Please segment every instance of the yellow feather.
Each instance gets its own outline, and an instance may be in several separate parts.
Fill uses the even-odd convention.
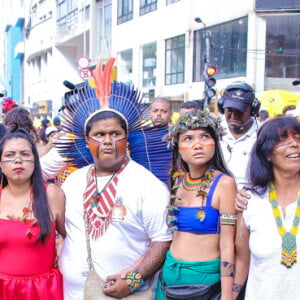
[[[93,77],[89,77],[88,80],[89,86],[93,88],[94,90],[96,88],[96,84],[94,78]]]

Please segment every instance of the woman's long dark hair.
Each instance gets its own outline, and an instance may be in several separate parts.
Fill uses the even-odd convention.
[[[3,150],[5,143],[10,140],[17,138],[26,140],[30,144],[32,152],[34,156],[34,168],[33,173],[31,177],[31,181],[33,196],[33,211],[34,215],[38,222],[40,227],[40,234],[38,239],[44,242],[48,234],[50,234],[51,228],[51,221],[50,212],[48,204],[46,191],[44,181],[43,183],[41,168],[38,153],[35,144],[32,139],[25,130],[16,128],[14,128],[6,134],[0,141],[0,158],[2,158]],[[3,187],[7,186],[8,182],[6,176],[2,171],[3,181]]]
[[[233,176],[227,168],[223,157],[220,144],[215,132],[215,130],[210,126],[206,126],[208,127],[200,127],[194,130],[200,129],[205,131],[211,135],[215,142],[215,151],[214,155],[209,163],[210,167],[210,168],[221,171],[222,172],[230,176]],[[180,133],[179,133],[176,140],[173,150],[172,162],[171,175],[172,175],[177,171],[178,171],[178,166],[182,166],[181,167],[185,172],[189,172],[188,164],[184,161],[183,161],[179,153],[179,151],[178,142]],[[171,179],[171,183],[173,187],[174,182],[173,175]]]
[[[262,126],[258,132],[257,140],[253,146],[249,162],[248,169],[248,180],[250,183],[252,189],[259,194],[263,194],[266,190],[270,182],[274,181],[273,165],[270,158],[274,149],[275,144],[279,142],[282,138],[286,138],[289,133],[295,133],[300,134],[300,124],[296,118],[292,117],[279,117],[266,121]]]

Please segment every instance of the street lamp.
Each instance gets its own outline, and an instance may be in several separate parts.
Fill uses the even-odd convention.
[[[205,24],[200,17],[196,17],[195,16],[194,21],[198,23],[202,23],[204,26],[205,27],[207,26]]]
[[[195,22],[200,24],[201,22],[203,25],[205,36],[205,54],[204,63],[205,63],[209,64],[210,54],[210,37],[208,32],[206,28],[206,25],[200,17],[195,17],[194,20]]]

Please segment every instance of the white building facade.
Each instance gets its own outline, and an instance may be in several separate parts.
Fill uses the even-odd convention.
[[[169,97],[173,102],[173,108],[177,111],[182,101],[202,99],[204,94],[204,57],[209,58],[209,63],[217,68],[216,100],[226,85],[235,80],[245,80],[259,92],[270,88],[293,89],[291,83],[293,79],[300,78],[300,23],[300,0],[295,0],[291,7],[282,6],[278,8],[283,0],[234,0],[228,1],[216,0],[40,0],[11,1],[23,2],[25,19],[24,42],[25,46],[23,65],[24,75],[22,100],[27,107],[33,108],[33,112],[39,117],[46,115],[54,117],[63,102],[63,95],[67,90],[62,81],[67,80],[75,84],[82,82],[83,74],[78,64],[79,57],[88,57],[91,66],[95,65],[99,59],[106,61],[111,56],[116,57],[117,76],[118,80],[132,83],[142,91],[146,103],[156,96]],[[209,38],[209,45],[206,44],[205,33]]]

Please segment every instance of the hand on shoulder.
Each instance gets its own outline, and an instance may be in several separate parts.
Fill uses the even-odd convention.
[[[237,192],[235,200],[235,207],[238,212],[241,212],[247,209],[248,199],[249,201],[250,197],[249,193],[247,193],[248,189],[247,188],[243,188],[243,189]]]

